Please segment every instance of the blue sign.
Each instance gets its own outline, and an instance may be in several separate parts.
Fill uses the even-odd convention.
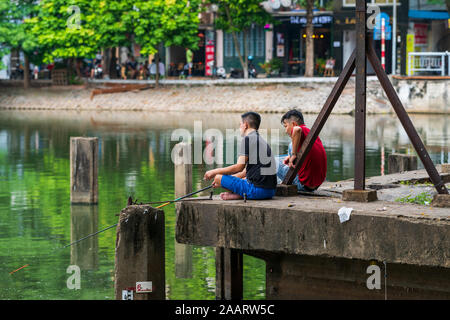
[[[374,39],[375,40],[381,40],[381,36],[382,20],[383,18],[385,21],[385,40],[391,40],[392,28],[390,24],[390,19],[388,14],[383,12],[382,12],[375,18]]]

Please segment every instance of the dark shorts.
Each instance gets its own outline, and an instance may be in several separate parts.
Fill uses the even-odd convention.
[[[230,191],[243,197],[245,193],[247,198],[248,199],[257,200],[268,199],[272,198],[276,194],[276,189],[269,189],[256,187],[245,179],[241,179],[236,177],[227,175],[223,175],[221,181],[221,186],[226,189]]]

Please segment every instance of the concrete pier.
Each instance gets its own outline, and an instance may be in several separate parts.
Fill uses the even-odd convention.
[[[240,299],[242,275],[241,257],[244,253],[266,261],[266,299],[450,299],[450,214],[449,209],[379,200],[366,203],[344,201],[339,197],[309,196],[289,197],[278,197],[264,201],[223,201],[216,197],[211,201],[187,201],[180,204],[176,224],[176,240],[181,243],[216,247],[216,298],[221,299]],[[377,266],[381,289],[368,289],[371,275],[368,271],[371,265]],[[349,221],[341,223],[338,214],[339,209],[344,207],[353,208]]]
[[[187,143],[178,143],[173,150],[175,158],[175,167],[174,184],[175,198],[181,197],[192,192],[192,168],[191,145]],[[182,244],[175,241],[174,247],[175,251],[175,276],[178,278],[192,278],[192,245]],[[176,203],[175,205],[178,209],[180,204]]]
[[[77,203],[94,204],[98,202],[98,138],[72,137],[70,139],[70,171],[71,203]]]
[[[115,264],[115,299],[121,301],[123,290],[134,291],[133,300],[165,300],[165,245],[164,212],[146,205],[131,205],[121,211],[117,228]],[[136,284],[139,282],[151,283],[152,292],[144,293],[138,293],[139,289]]]

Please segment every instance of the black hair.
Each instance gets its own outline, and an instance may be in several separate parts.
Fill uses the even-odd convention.
[[[247,121],[248,125],[252,128],[258,130],[261,122],[261,117],[258,113],[254,112],[247,112],[243,114],[242,113],[241,117],[243,121]]]
[[[289,120],[297,122],[297,124],[302,125],[304,124],[304,119],[303,114],[299,111],[295,109],[292,109],[283,115],[281,119],[281,123],[283,124],[285,120]]]

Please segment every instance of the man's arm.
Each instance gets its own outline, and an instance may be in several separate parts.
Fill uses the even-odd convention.
[[[226,175],[232,175],[243,171],[245,168],[248,158],[247,156],[240,156],[236,164],[223,168],[219,168],[207,171],[204,176],[205,181],[206,180],[210,180],[214,178],[217,174]]]
[[[296,158],[297,158],[297,152],[300,146],[300,143],[302,134],[302,130],[300,126],[297,126],[293,128],[292,137],[292,155],[289,159],[289,167],[294,167],[294,163]]]
[[[246,168],[244,168],[244,170],[233,175],[235,177],[242,179],[246,178]]]

